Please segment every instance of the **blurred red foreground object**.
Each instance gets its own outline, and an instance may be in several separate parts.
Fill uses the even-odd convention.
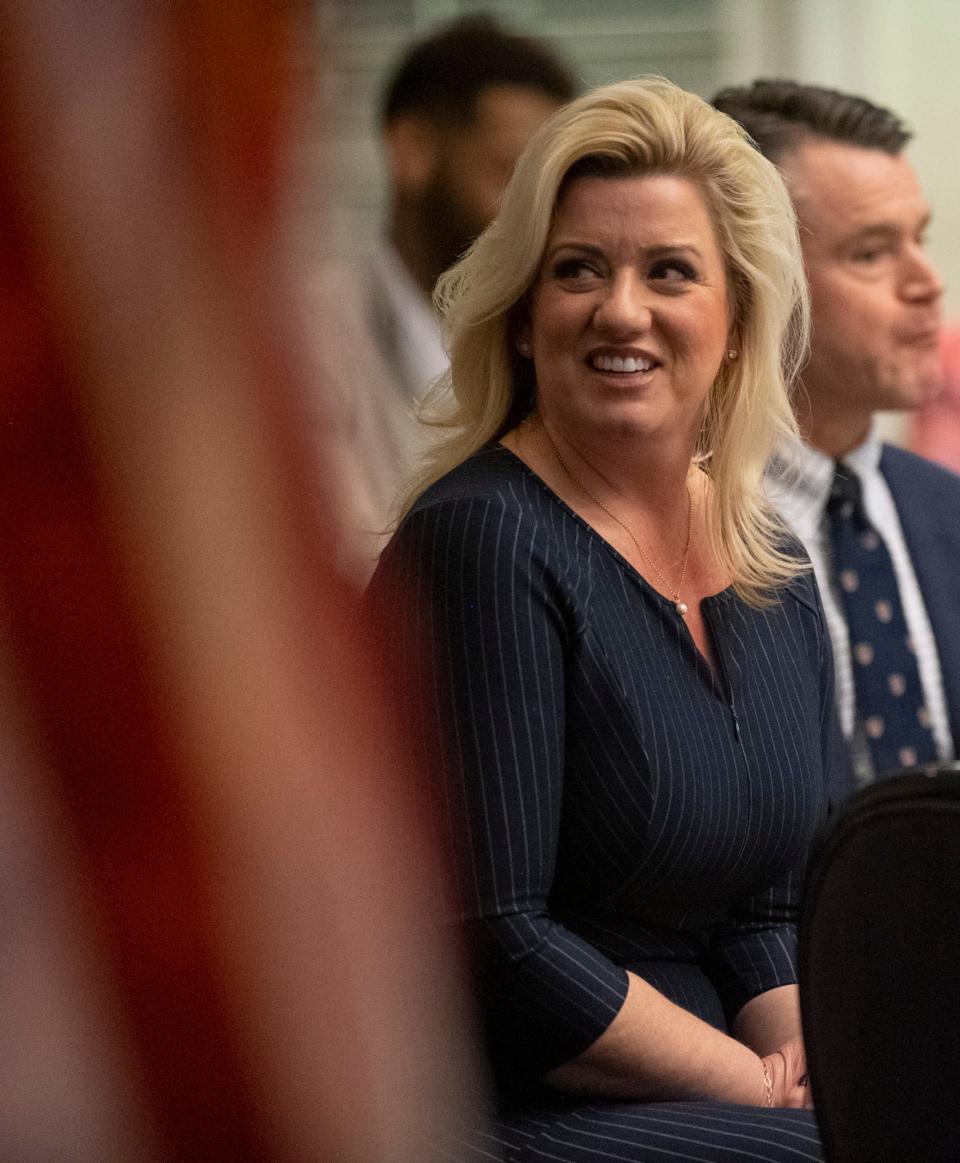
[[[460,1046],[455,961],[436,931],[445,906],[439,864],[425,838],[376,656],[355,627],[354,598],[324,556],[338,517],[315,491],[296,429],[297,346],[283,254],[284,170],[304,78],[295,69],[312,6],[229,0],[197,5],[66,2],[5,6],[0,17],[0,212],[7,227],[0,237],[0,798],[0,871],[10,892],[0,1022],[4,1042],[2,1158],[426,1161],[446,1119],[456,1120],[468,1056]]]

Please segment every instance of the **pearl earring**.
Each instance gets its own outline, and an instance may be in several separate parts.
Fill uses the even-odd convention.
[[[728,360],[733,361],[737,359],[738,355],[738,351],[735,349],[730,349],[727,353]]]

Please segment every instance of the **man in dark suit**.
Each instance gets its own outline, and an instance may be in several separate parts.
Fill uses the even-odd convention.
[[[960,719],[960,478],[914,455],[879,441],[873,419],[875,411],[915,409],[938,388],[942,282],[924,249],[930,211],[904,149],[910,135],[895,115],[859,97],[785,81],[757,81],[751,87],[724,89],[713,103],[742,124],[784,175],[798,215],[812,304],[812,348],[795,401],[803,442],[784,449],[773,472],[777,507],[807,547],[820,585],[837,664],[837,708],[850,762],[844,785],[834,789],[834,797],[901,767],[953,758]]]

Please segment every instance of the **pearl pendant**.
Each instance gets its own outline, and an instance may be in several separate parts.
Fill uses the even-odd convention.
[[[682,601],[678,599],[675,602],[675,607],[679,616],[684,618],[688,612],[688,605]]]

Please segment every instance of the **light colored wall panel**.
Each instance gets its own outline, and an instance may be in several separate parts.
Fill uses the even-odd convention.
[[[917,135],[909,150],[936,216],[929,247],[946,279],[948,312],[960,316],[960,151],[956,143],[960,96],[960,4],[955,0],[724,0],[730,83],[739,83],[757,76],[786,76],[862,94],[897,111],[911,126]]]

